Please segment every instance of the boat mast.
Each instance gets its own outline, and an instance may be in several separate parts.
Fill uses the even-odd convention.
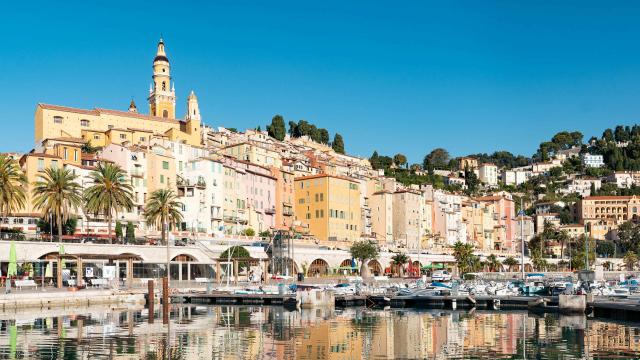
[[[525,268],[524,257],[524,248],[525,250],[524,239],[523,230],[524,218],[523,199],[521,196],[520,201],[520,226],[521,248],[521,275],[523,283],[525,279],[524,266]]]

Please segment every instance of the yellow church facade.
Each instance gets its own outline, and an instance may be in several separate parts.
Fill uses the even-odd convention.
[[[170,140],[198,146],[202,141],[201,119],[197,99],[193,92],[189,95],[187,103],[187,114],[184,119],[175,119],[175,89],[172,82],[169,60],[166,54],[164,42],[160,40],[153,66],[152,86],[149,91],[148,99],[150,112],[148,115],[139,113],[133,100],[128,111],[122,111],[98,108],[94,109],[83,109],[38,103],[35,114],[35,143],[39,144],[47,139],[64,137],[69,138],[81,139],[93,146],[105,146],[111,143],[121,144],[125,143],[147,145],[152,137],[164,137]]]

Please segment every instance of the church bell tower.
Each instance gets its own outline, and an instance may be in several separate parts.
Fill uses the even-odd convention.
[[[170,74],[170,63],[165,51],[165,46],[162,37],[157,46],[157,52],[153,62],[153,70],[152,83],[148,99],[150,107],[150,115],[152,116],[175,119],[175,102],[176,104],[175,89]]]

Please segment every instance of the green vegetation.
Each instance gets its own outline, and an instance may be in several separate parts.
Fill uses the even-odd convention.
[[[275,115],[272,119],[271,124],[266,127],[268,134],[272,137],[280,141],[283,141],[286,135],[286,131],[284,119],[281,115]]]
[[[178,200],[178,198],[174,191],[170,189],[160,189],[152,192],[145,206],[144,215],[148,224],[154,224],[161,228],[161,236],[162,242],[167,242],[167,231],[169,227],[183,220],[183,218],[181,213],[182,205]]]
[[[255,236],[256,233],[254,229],[252,228],[247,228],[243,231],[243,235],[246,236],[252,237]]]
[[[506,258],[505,259],[502,264],[508,267],[508,271],[513,271],[513,268],[518,265],[520,264],[518,262],[514,257],[510,256]]]
[[[479,164],[486,163],[492,163],[496,164],[500,168],[512,169],[511,168],[526,166],[531,163],[531,159],[521,155],[516,156],[511,153],[507,151],[497,151],[490,155],[485,153],[481,153],[469,155],[471,157],[477,159]]]
[[[84,197],[86,204],[86,210],[95,215],[101,214],[107,217],[109,241],[111,241],[111,229],[114,213],[117,217],[118,212],[123,209],[130,210],[133,208],[133,202],[132,185],[127,180],[127,173],[117,165],[109,163],[99,163],[96,169],[90,174],[92,184],[89,188],[85,190]],[[122,238],[122,230],[120,227],[120,234],[119,238]]]
[[[4,155],[0,155],[0,215],[6,216],[20,209],[24,206],[26,199],[26,194],[25,190],[27,183],[27,179],[25,175],[22,171],[17,161]]]
[[[299,120],[298,123],[289,120],[289,135],[293,138],[305,136],[309,136],[310,139],[316,142],[325,144],[329,144],[329,133],[326,129],[322,128],[318,128],[314,125],[304,120]],[[341,135],[339,139],[342,139]],[[344,143],[342,146],[344,147]]]
[[[404,253],[401,252],[394,254],[392,258],[392,261],[395,266],[399,267],[400,277],[404,276],[404,266],[409,260],[408,256]]]
[[[450,164],[450,156],[448,151],[442,148],[436,148],[424,157],[423,164],[423,168],[431,173],[435,169],[451,169]]]
[[[473,245],[468,243],[456,242],[453,247],[454,251],[454,255],[460,274],[477,271],[481,270],[483,264],[481,262],[479,257],[473,254],[474,249]]]
[[[360,261],[361,265],[360,274],[364,277],[368,276],[368,270],[367,261],[373,259],[377,258],[379,253],[379,249],[377,245],[371,241],[365,240],[361,240],[363,241],[358,241],[352,244],[350,248],[350,253],[352,257]]]
[[[39,174],[39,180],[33,184],[33,200],[34,208],[41,211],[45,218],[51,216],[54,220],[56,224],[64,224],[70,217],[71,211],[76,212],[82,201],[81,187],[76,181],[76,176],[70,170],[62,168],[46,168],[43,174]],[[58,233],[58,237],[61,238],[63,234],[63,226],[57,226]]]
[[[334,134],[334,139],[331,145],[333,150],[337,153],[344,154],[345,154],[344,141],[342,137],[339,133]]]
[[[122,225],[120,221],[116,221],[115,228],[115,235],[117,240],[119,240],[123,238],[123,232]]]
[[[128,222],[127,223],[126,230],[125,243],[127,244],[131,244],[135,243],[135,228],[132,222],[130,221]]]

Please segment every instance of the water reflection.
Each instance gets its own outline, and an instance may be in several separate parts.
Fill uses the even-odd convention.
[[[568,359],[612,357],[636,358],[640,356],[640,325],[588,320],[581,316],[536,315],[524,312],[485,312],[415,311],[404,310],[384,311],[353,309],[329,311],[321,309],[290,312],[278,307],[173,306],[171,314],[170,336],[167,335],[167,326],[162,324],[160,311],[153,314],[157,321],[150,323],[147,309],[112,310],[105,308],[42,311],[37,314],[0,314],[0,358],[73,359],[107,358],[116,359],[336,359],[493,358]]]

